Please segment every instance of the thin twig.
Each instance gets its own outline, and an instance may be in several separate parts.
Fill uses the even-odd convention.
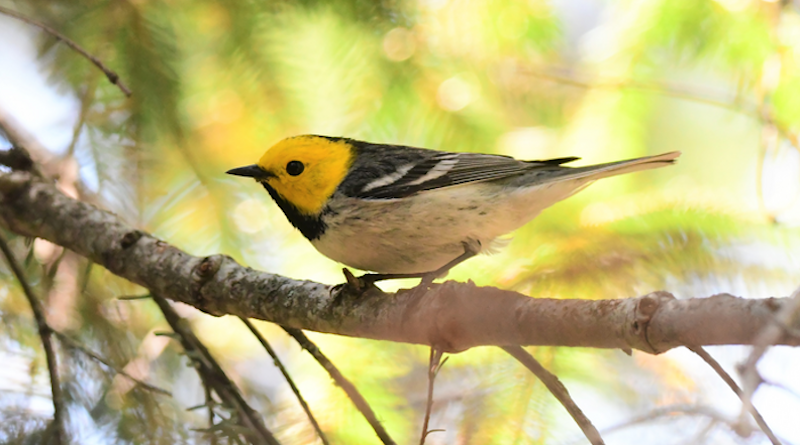
[[[275,351],[267,341],[249,320],[243,317],[239,317],[258,340],[273,360],[274,364],[284,376],[292,391],[295,395],[321,440],[325,445],[329,445],[329,441],[311,412],[310,408],[300,393],[299,389],[295,384],[289,373],[280,360]]]
[[[12,150],[0,150],[0,164],[8,166],[15,170],[27,171],[39,178],[52,179],[60,174],[63,162],[67,161],[69,157],[57,158],[4,109],[0,106],[0,132],[4,133],[13,146]],[[102,200],[78,177],[74,185],[81,201],[93,203],[98,203]]]
[[[690,416],[704,416],[718,423],[724,424],[733,428],[733,420],[725,418],[723,414],[707,406],[701,406],[680,404],[659,407],[621,423],[612,426],[603,430],[603,434],[608,434],[622,430],[629,427],[656,420],[666,416],[670,416],[677,413]]]
[[[47,154],[47,150],[43,147],[21,128],[14,118],[7,113],[4,109],[0,108],[0,131],[12,145],[11,150],[0,150],[0,164],[5,165],[16,170],[28,171],[41,178],[44,176],[37,163],[31,155],[30,151],[34,149],[40,154]],[[31,149],[31,144],[38,144]]]
[[[706,425],[685,442],[683,443],[692,444],[696,444],[705,443],[709,442],[706,439],[713,429],[717,426],[718,422],[717,420],[712,418],[713,419],[708,419]]]
[[[43,345],[50,377],[52,395],[54,410],[53,422],[55,423],[56,444],[67,445],[64,417],[66,413],[62,391],[60,385],[57,357],[52,340],[52,331],[47,323],[42,305],[35,295],[26,278],[19,264],[13,254],[4,237],[0,233],[0,247],[10,268],[16,277],[31,307]]]
[[[153,295],[153,299],[162,311],[166,320],[176,334],[191,360],[197,365],[198,372],[205,383],[212,386],[222,401],[226,403],[238,413],[238,423],[247,429],[247,436],[257,444],[280,445],[272,433],[267,429],[258,413],[246,402],[236,386],[222,369],[207,349],[192,331],[185,320],[179,316],[164,298]]]
[[[431,346],[428,369],[428,377],[427,398],[426,407],[422,430],[420,441],[420,445],[424,445],[427,436],[431,431],[428,430],[429,423],[433,402],[433,393],[435,377],[436,377],[442,365],[441,359],[443,351]],[[440,430],[432,430],[436,432]]]
[[[138,300],[151,299],[152,295],[148,294],[145,294],[141,295],[125,295],[117,297],[117,300],[124,301],[133,301]]]
[[[564,386],[556,376],[545,369],[536,359],[520,346],[503,346],[502,349],[504,350],[526,367],[543,382],[548,389],[565,408],[581,429],[592,445],[603,445],[604,441],[595,427],[573,400]]]
[[[81,134],[90,110],[95,98],[95,93],[97,86],[97,75],[92,75],[81,98],[81,105],[79,115],[74,127],[72,137],[69,145],[64,156],[66,158],[73,157]]]
[[[145,389],[171,397],[172,393],[168,391],[150,384],[134,377],[123,369],[113,365],[107,360],[100,355],[82,345],[70,337],[58,331],[53,330],[53,333],[58,337],[61,342],[65,344],[70,348],[77,350],[94,360],[112,370],[116,373],[125,377]]]
[[[789,299],[775,315],[773,322],[766,326],[758,335],[753,342],[751,352],[745,362],[739,365],[738,370],[743,382],[742,395],[743,406],[740,415],[740,421],[752,407],[752,397],[761,381],[756,365],[770,345],[777,344],[780,339],[786,336],[785,326],[793,326],[800,314],[800,287],[793,292]]]
[[[680,414],[690,416],[702,416],[707,418],[714,424],[720,424],[724,425],[730,429],[736,432],[736,420],[727,417],[718,411],[710,407],[701,405],[676,404],[656,408],[647,413],[640,415],[622,423],[604,429],[603,433],[607,435],[627,428],[666,417],[673,418],[675,414]],[[695,440],[686,443],[697,443]],[[577,441],[573,443],[577,445]],[[703,428],[708,429],[709,427]]]
[[[632,89],[652,92],[675,98],[718,107],[753,117],[761,122],[774,126],[780,134],[798,150],[800,150],[800,138],[788,128],[777,121],[770,109],[766,106],[750,103],[747,107],[737,101],[717,98],[702,94],[684,86],[639,82],[631,80],[626,80],[606,82],[593,82],[576,78],[569,75],[534,69],[524,69],[523,73],[562,84],[585,89],[618,88]]]
[[[90,61],[103,72],[111,83],[115,85],[129,98],[132,93],[120,79],[118,74],[114,71],[105,66],[105,64],[96,57],[89,53],[76,43],[52,28],[40,22],[30,18],[10,9],[0,6],[0,13],[10,16],[37,27],[59,40],[63,42],[72,49],[77,52]]]
[[[31,171],[40,176],[42,175],[36,169],[35,163],[30,158],[26,152],[17,146],[12,145],[11,149],[4,149],[0,146],[0,164],[8,167],[14,170]]]
[[[614,89],[624,88],[629,89],[635,89],[654,92],[673,97],[714,106],[738,112],[743,112],[742,107],[732,101],[712,97],[695,92],[684,86],[672,86],[653,83],[647,83],[630,80],[619,80],[603,82],[594,82],[576,78],[575,76],[549,71],[531,69],[527,69],[522,72],[529,75],[562,84],[579,88],[588,89],[601,89],[603,88]],[[749,113],[758,116],[752,109]]]
[[[712,356],[701,346],[688,346],[686,347],[699,356],[718,374],[740,399],[743,399],[743,392],[736,382],[732,378]],[[760,428],[774,445],[782,445],[780,441],[775,435],[762,416],[754,406],[750,403],[749,411]]]
[[[211,388],[207,385],[203,385],[205,397],[205,405],[208,411],[208,420],[209,424],[208,428],[209,432],[209,441],[210,445],[217,445],[218,441],[217,439],[217,435],[212,431],[214,427],[214,419],[215,415],[214,410],[214,401],[211,392]]]
[[[338,386],[340,386],[372,427],[378,436],[385,445],[395,445],[395,443],[388,434],[379,421],[370,406],[350,381],[344,377],[341,373],[319,349],[301,330],[293,328],[283,327],[283,329],[297,341],[305,350],[309,352],[328,373]]]

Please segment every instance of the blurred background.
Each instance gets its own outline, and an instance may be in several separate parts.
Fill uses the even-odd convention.
[[[128,98],[88,61],[37,28],[0,14],[0,120],[27,133],[28,146],[68,193],[112,211],[130,223],[195,255],[226,253],[248,267],[328,283],[342,282],[341,266],[318,254],[255,183],[224,175],[227,169],[255,162],[268,147],[287,136],[311,133],[447,150],[499,153],[526,159],[579,156],[578,166],[681,149],[677,166],[605,180],[549,210],[515,234],[504,251],[463,263],[448,278],[514,289],[537,298],[628,298],[664,288],[682,299],[726,292],[745,297],[787,296],[800,285],[800,144],[800,1],[725,0],[540,0],[518,1],[420,0],[251,1],[179,0],[0,0],[0,5],[52,26],[117,71],[134,94]],[[60,349],[71,431],[76,443],[205,443],[206,411],[186,409],[204,403],[203,387],[177,342],[156,333],[170,330],[152,300],[119,300],[145,291],[48,242],[13,239],[12,245],[45,304],[49,323],[142,379],[173,392],[172,398],[146,391],[74,351]],[[741,403],[702,360],[682,348],[659,356],[615,351],[541,347],[529,350],[562,380],[610,444],[768,443],[759,431],[735,430]],[[499,349],[479,348],[450,357],[437,380],[434,409],[428,444],[585,444],[580,430],[538,380]],[[321,348],[360,389],[398,443],[417,443],[424,410],[428,351],[424,347],[308,333]],[[47,370],[36,327],[21,290],[3,262],[0,275],[0,442],[20,443],[44,427],[52,413]],[[284,444],[317,444],[313,429],[269,357],[236,317],[213,318],[181,304],[178,308]],[[255,323],[282,357],[323,428],[335,444],[379,443],[371,429],[325,372],[276,325]],[[767,353],[759,368],[766,381],[755,396],[755,404],[785,443],[800,444],[800,351],[778,346]],[[747,347],[708,348],[730,373],[750,353]]]

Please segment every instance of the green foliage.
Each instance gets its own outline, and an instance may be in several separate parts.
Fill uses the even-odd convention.
[[[770,222],[789,218],[765,205],[756,177],[786,174],[758,164],[762,135],[776,129],[781,142],[796,144],[800,121],[800,13],[791,3],[738,0],[621,0],[604,3],[585,30],[570,2],[342,0],[333,1],[181,0],[177,1],[31,0],[13,3],[20,11],[55,28],[115,70],[134,93],[129,100],[86,60],[48,35],[39,37],[39,60],[57,90],[79,103],[73,149],[85,195],[138,226],[194,254],[224,253],[270,272],[334,283],[342,280],[339,266],[315,253],[256,185],[223,177],[225,169],[254,162],[268,146],[291,134],[317,133],[459,151],[495,152],[531,159],[578,155],[593,163],[678,149],[685,153],[674,168],[605,181],[548,211],[517,233],[504,253],[475,259],[453,271],[452,277],[522,290],[536,298],[622,298],[665,288],[687,297],[732,290],[756,296],[787,294],[797,283],[798,272],[791,253],[800,240],[793,230]],[[174,398],[154,394],[128,381],[78,351],[61,348],[70,416],[108,443],[197,443],[206,441],[207,409],[186,410],[206,402],[201,385],[180,347],[155,333],[168,328],[150,300],[120,301],[117,297],[145,292],[69,253],[62,255],[18,238],[11,243],[46,306],[55,308],[58,328],[118,366],[143,366],[143,379],[173,391]],[[432,427],[448,429],[430,436],[430,443],[565,443],[580,434],[539,382],[499,351],[481,348],[452,357],[438,378]],[[424,406],[427,354],[422,348],[319,335],[315,340],[364,393],[393,436],[401,443],[415,443]],[[703,390],[690,387],[678,364],[661,369],[645,359],[624,360],[615,352],[536,348],[537,357],[585,394],[610,400],[608,406],[628,415],[664,403],[659,394],[686,401]],[[241,341],[250,334],[226,321],[184,309],[200,335],[284,443],[315,443],[312,429],[258,348]],[[0,264],[0,351],[27,364],[28,385],[13,399],[0,396],[0,443],[20,443],[45,431],[47,414],[21,418],[15,402],[47,390],[44,358],[28,306],[11,274]],[[374,433],[331,381],[279,331],[266,328],[333,443],[374,443]],[[232,411],[217,405],[215,434],[222,443],[234,443]]]

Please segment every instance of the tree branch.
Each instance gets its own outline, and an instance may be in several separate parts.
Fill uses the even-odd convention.
[[[741,397],[743,404],[740,414],[740,423],[747,412],[754,410],[752,403],[752,398],[757,388],[762,381],[757,369],[757,364],[770,345],[781,344],[781,339],[788,338],[799,340],[800,336],[792,335],[791,330],[800,317],[800,288],[798,288],[777,313],[773,315],[769,323],[759,332],[754,336],[753,347],[750,354],[744,363],[740,364],[738,371],[742,379]]]
[[[364,338],[379,339],[436,346],[446,352],[455,352],[482,345],[540,345],[630,349],[658,354],[674,347],[690,345],[750,344],[786,302],[786,298],[742,299],[725,294],[699,299],[678,300],[665,292],[657,292],[636,298],[605,300],[570,300],[536,299],[515,292],[448,281],[424,293],[404,291],[389,295],[373,289],[362,295],[351,292],[347,286],[333,287],[315,282],[295,280],[242,267],[227,256],[217,255],[201,258],[190,255],[144,232],[130,227],[114,215],[68,197],[50,185],[25,172],[0,173],[0,223],[21,235],[43,238],[72,250],[107,268],[111,272],[174,300],[184,302],[213,315],[230,314],[269,321],[288,327]],[[775,344],[800,345],[800,338],[784,335],[775,339]]]
[[[170,326],[180,339],[181,344],[189,357],[194,362],[202,380],[215,391],[222,401],[230,406],[238,415],[238,423],[248,429],[246,436],[255,444],[262,445],[280,445],[273,435],[264,425],[261,417],[245,400],[236,386],[228,377],[207,349],[195,335],[184,319],[179,316],[165,299],[153,294],[153,299],[158,306]]]
[[[53,330],[53,333],[58,337],[60,341],[68,347],[79,351],[90,358],[112,370],[117,374],[121,375],[135,383],[144,389],[167,396],[172,397],[172,393],[168,391],[143,381],[134,377],[123,369],[113,365],[99,354],[85,347],[75,340],[61,332]]]
[[[2,108],[0,108],[0,131],[12,146],[10,150],[0,150],[0,164],[4,165],[16,170],[29,171],[40,177],[44,176],[39,168],[37,164],[42,164],[49,161],[52,157],[47,150],[38,143],[35,139],[22,129],[13,118]],[[40,159],[34,159],[30,152],[35,150]]]
[[[440,431],[442,430],[428,430],[433,403],[434,382],[436,377],[447,359],[443,361],[441,360],[443,353],[431,346],[428,368],[428,385],[427,390],[426,405],[423,423],[420,441],[420,445],[424,445],[427,437],[431,432]]]
[[[743,402],[743,406],[748,409],[759,427],[769,439],[773,445],[782,445],[780,441],[768,425],[763,417],[751,403],[747,403],[744,399],[744,395],[741,389],[731,376],[722,367],[704,348],[700,347],[686,346],[689,349],[703,359],[731,389]]]
[[[10,9],[0,6],[0,13],[12,17],[16,18],[24,22],[37,27],[59,40],[63,42],[69,47],[87,59],[103,72],[111,83],[117,86],[127,97],[131,97],[131,92],[123,82],[119,79],[119,75],[114,71],[105,66],[103,62],[85,50],[79,45],[54,29],[42,23],[30,18]]]
[[[706,417],[717,423],[728,425],[733,430],[735,421],[727,418],[723,414],[712,408],[704,405],[674,404],[655,408],[648,412],[637,416],[629,420],[605,429],[603,433],[607,435],[634,426],[660,419],[666,417],[672,417],[676,414],[690,416]]]
[[[70,173],[63,174],[71,169],[72,165],[70,161],[74,159],[68,155],[61,157],[56,157],[45,147],[4,109],[0,106],[0,132],[4,133],[13,147],[9,150],[2,150],[6,147],[0,147],[0,163],[14,170],[28,171],[42,178],[47,178],[51,180],[58,179],[57,185],[63,190],[68,190],[74,186],[80,200],[91,202],[99,202],[100,198],[93,193],[79,177],[73,177],[74,181],[66,181],[67,177],[71,177]]]
[[[588,89],[629,89],[642,91],[713,106],[749,116],[774,127],[782,137],[789,141],[795,149],[800,150],[800,136],[776,119],[770,107],[760,103],[747,103],[735,98],[727,98],[719,97],[700,90],[683,85],[653,82],[641,82],[630,79],[623,80],[595,81],[583,79],[573,74],[538,68],[521,68],[521,73],[534,77],[573,87]]]
[[[240,317],[241,320],[261,344],[272,359],[274,364],[283,375],[308,418],[320,439],[324,445],[329,445],[329,441],[313,415],[307,403],[303,397],[291,376],[277,355],[275,351],[267,341],[250,321],[246,318]]]
[[[396,443],[388,434],[367,402],[354,385],[346,378],[341,373],[338,369],[321,351],[301,330],[293,328],[288,328],[284,326],[283,329],[299,343],[306,351],[310,353],[344,392],[362,414],[373,429],[381,441],[386,445],[395,445]]]
[[[519,346],[504,346],[503,349],[527,368],[542,381],[547,388],[565,408],[581,429],[586,437],[592,445],[604,445],[604,441],[595,427],[573,400],[566,388],[556,376],[546,369],[530,354],[523,348]]]
[[[43,345],[50,377],[54,413],[53,420],[55,430],[56,444],[63,445],[68,444],[65,428],[65,416],[66,412],[63,395],[60,383],[57,358],[52,339],[53,332],[47,323],[43,307],[35,295],[26,278],[21,267],[14,256],[4,237],[0,233],[0,249],[5,257],[7,263],[19,282],[31,307]]]

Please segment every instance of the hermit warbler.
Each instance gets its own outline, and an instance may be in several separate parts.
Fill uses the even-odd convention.
[[[520,161],[508,156],[438,151],[405,146],[378,144],[339,137],[304,135],[285,139],[270,148],[256,164],[229,170],[228,174],[250,177],[261,183],[296,228],[324,255],[347,266],[379,273],[363,276],[371,281],[388,278],[421,277],[428,280],[445,274],[451,267],[480,252],[489,250],[496,239],[524,225],[546,208],[580,190],[597,179],[670,165],[681,153],[676,152],[592,166],[572,168],[561,165],[579,159],[574,157],[535,161]]]

